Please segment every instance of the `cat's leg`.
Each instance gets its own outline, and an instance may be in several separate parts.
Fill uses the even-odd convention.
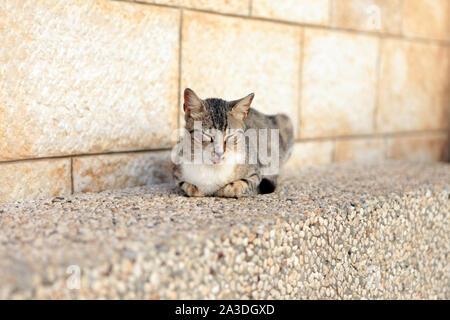
[[[172,169],[174,180],[177,186],[183,191],[185,195],[192,197],[200,197],[205,196],[196,186],[184,181],[183,180],[182,175],[181,166],[176,165],[172,165]]]
[[[186,195],[192,197],[202,197],[206,195],[200,191],[196,186],[191,184],[183,181],[176,184],[180,187],[180,188],[185,194]]]
[[[258,193],[261,194],[266,194],[271,193],[275,191],[277,185],[278,175],[273,175],[269,176],[263,176],[263,177],[259,185],[258,186]]]
[[[221,188],[215,192],[214,196],[225,197],[229,197],[236,198],[254,195],[258,194],[258,186],[260,182],[261,178],[260,178],[259,174],[255,173],[248,177],[237,180],[230,183]]]

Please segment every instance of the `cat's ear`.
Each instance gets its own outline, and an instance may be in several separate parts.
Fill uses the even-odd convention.
[[[241,99],[237,100],[231,102],[233,106],[232,105],[231,113],[237,118],[241,120],[245,119],[249,111],[250,107],[251,104],[254,97],[254,93],[252,93]]]
[[[189,117],[195,118],[199,118],[204,114],[205,110],[202,100],[198,97],[192,89],[188,88],[186,88],[184,92],[184,106],[183,104],[185,114]]]

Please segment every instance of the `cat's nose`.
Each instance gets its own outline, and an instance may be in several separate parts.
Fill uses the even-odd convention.
[[[223,154],[224,154],[223,148],[222,150],[215,150],[214,155],[212,158],[212,160],[214,164],[218,164],[222,162],[224,158]]]
[[[220,157],[223,156],[224,152],[224,150],[221,146],[217,144],[214,149],[215,154]]]

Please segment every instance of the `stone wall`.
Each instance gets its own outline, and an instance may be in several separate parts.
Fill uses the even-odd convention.
[[[255,91],[254,107],[265,112],[286,112],[295,121],[297,141],[289,168],[356,160],[407,159],[423,161],[443,160],[448,150],[450,91],[450,2],[446,0],[288,0],[282,1],[260,0],[156,0],[138,1],[82,0],[67,1],[49,0],[34,1],[4,0],[0,2],[0,164],[0,201],[10,201],[163,182],[170,180],[167,170],[170,149],[174,142],[172,132],[182,124],[180,93],[185,87],[192,87],[201,97],[216,96],[231,100]]]

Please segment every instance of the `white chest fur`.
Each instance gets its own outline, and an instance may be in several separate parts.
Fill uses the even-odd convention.
[[[187,182],[196,186],[200,191],[206,195],[210,195],[212,194],[222,187],[231,182],[235,179],[236,157],[234,156],[228,157],[229,161],[225,160],[223,163],[214,165],[198,164],[186,163],[182,165],[182,179]]]

